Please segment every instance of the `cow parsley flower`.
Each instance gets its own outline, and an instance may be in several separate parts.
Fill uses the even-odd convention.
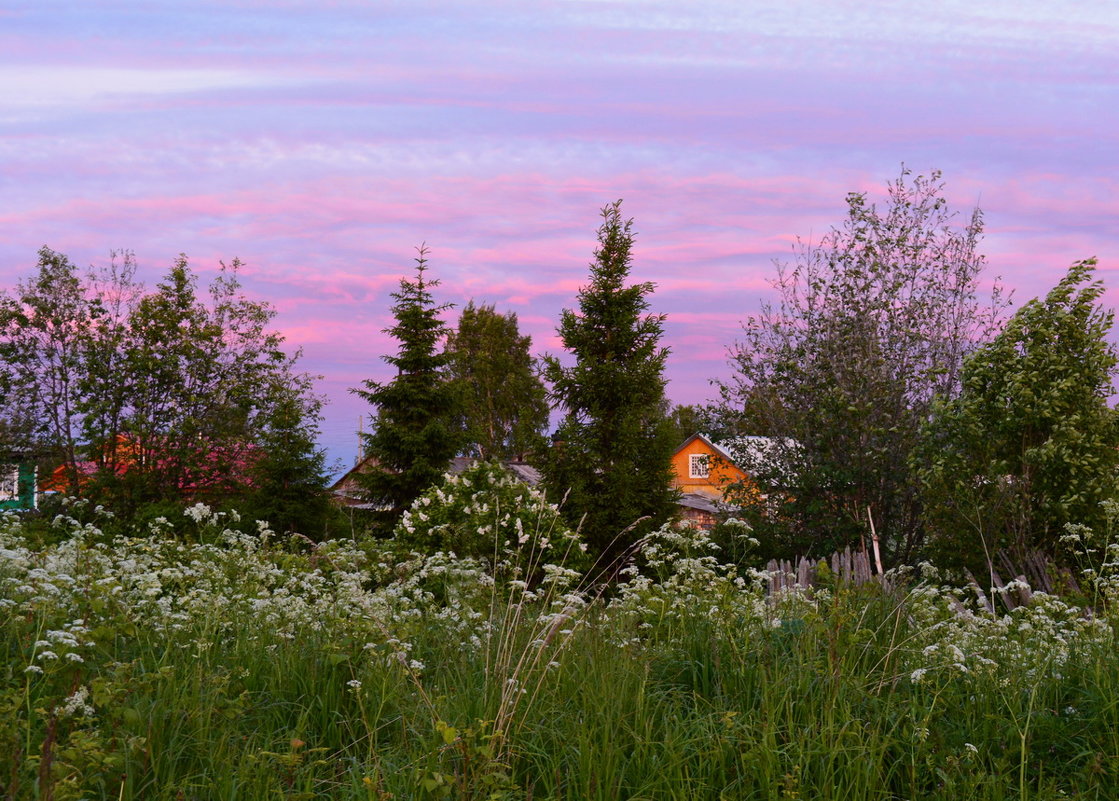
[[[204,503],[199,502],[184,510],[184,515],[191,519],[197,523],[202,523],[210,519],[212,512],[211,508]]]
[[[72,693],[58,710],[61,717],[92,717],[95,713],[95,709],[89,702],[89,688],[83,685]]]

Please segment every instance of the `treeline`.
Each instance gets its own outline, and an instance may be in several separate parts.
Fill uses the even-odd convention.
[[[881,209],[856,192],[848,196],[848,218],[815,245],[801,245],[791,263],[778,266],[776,302],[744,322],[744,337],[731,348],[734,377],[722,385],[716,416],[726,432],[769,435],[772,443],[748,465],[763,493],[739,493],[757,538],[775,555],[794,553],[821,555],[850,546],[859,549],[876,530],[888,564],[913,563],[924,558],[984,575],[1000,550],[1018,564],[1037,552],[1061,561],[1069,524],[1091,527],[1103,541],[1114,519],[1119,438],[1115,412],[1108,403],[1117,362],[1110,335],[1113,314],[1097,305],[1104,288],[1094,277],[1095,259],[1078,262],[1045,298],[1031,300],[1012,315],[998,283],[983,280],[984,257],[977,251],[984,223],[977,208],[960,225],[946,205],[939,174],[911,179],[904,170]]]
[[[374,531],[389,536],[409,505],[427,489],[440,482],[450,460],[460,452],[486,459],[528,458],[542,471],[548,497],[561,504],[569,526],[580,531],[593,555],[609,566],[641,537],[675,514],[670,458],[681,437],[670,421],[663,372],[668,350],[660,344],[665,316],[648,313],[652,283],[626,284],[632,265],[633,231],[618,202],[604,208],[588,284],[578,293],[578,310],[564,310],[557,332],[574,363],[567,366],[554,354],[535,361],[530,352],[530,338],[520,335],[515,314],[500,315],[492,307],[467,305],[456,331],[447,330],[439,315],[448,306],[437,304],[431,291],[439,282],[429,277],[426,251],[420,250],[414,277],[401,280],[392,311],[395,323],[388,331],[399,343],[398,353],[383,358],[398,371],[389,383],[366,382],[357,392],[375,407],[376,418],[363,446],[372,463],[359,477],[369,502],[381,510],[371,514]],[[563,415],[550,444],[545,439],[549,403]]]
[[[453,456],[529,461],[541,469],[549,499],[562,502],[566,520],[608,563],[676,513],[669,458],[685,435],[703,431],[734,453],[751,478],[731,490],[728,515],[747,520],[760,545],[753,557],[825,554],[878,537],[887,564],[913,563],[930,555],[941,563],[981,570],[1000,550],[1022,559],[1036,551],[1060,558],[1063,537],[1105,532],[1113,521],[1119,429],[1109,402],[1117,361],[1092,259],[1076,263],[1051,293],[1010,313],[1009,299],[984,272],[981,211],[961,219],[948,208],[939,174],[913,177],[904,169],[880,207],[858,192],[847,196],[847,218],[817,243],[801,243],[773,279],[776,301],[744,320],[742,337],[729,345],[731,379],[718,383],[719,400],[705,407],[672,407],[665,398],[663,316],[650,310],[654,284],[630,280],[634,232],[619,203],[604,207],[587,283],[556,327],[566,353],[535,358],[513,315],[473,301],[462,310],[456,330],[446,327],[425,250],[392,297],[393,378],[354,389],[372,405],[374,422],[363,441],[368,468],[358,476],[370,511],[361,522],[377,535],[388,536],[414,500],[440,481]],[[310,379],[281,353],[269,306],[242,297],[232,263],[200,299],[184,257],[152,293],[136,286],[131,258],[82,278],[63,256],[43,249],[37,276],[2,301],[0,357],[5,442],[46,444],[63,463],[70,491],[103,493],[128,508],[221,490],[280,519],[289,527],[317,537],[324,526],[323,457],[314,444],[321,410]],[[561,416],[557,431],[547,439],[549,408]]]
[[[530,446],[552,499],[563,499],[568,525],[578,527],[596,554],[614,558],[674,514],[669,457],[685,435],[703,430],[731,451],[750,478],[730,490],[726,516],[746,519],[760,544],[750,559],[825,554],[877,540],[885,565],[912,564],[929,556],[942,565],[985,571],[1000,551],[1014,560],[1065,557],[1064,543],[1089,531],[1105,538],[1115,521],[1119,428],[1110,399],[1117,360],[1093,259],[1077,262],[1046,297],[1029,301],[1015,313],[997,280],[984,277],[983,218],[978,208],[961,220],[946,203],[939,173],[914,177],[904,169],[879,207],[861,193],[849,194],[847,219],[816,243],[800,243],[790,262],[777,264],[776,301],[744,320],[742,338],[729,346],[732,377],[718,384],[719,401],[704,407],[672,407],[664,398],[663,316],[649,312],[653,284],[629,282],[634,234],[617,203],[605,208],[588,283],[557,326],[567,357],[545,355],[538,369],[561,421],[550,447]],[[472,387],[471,414],[483,430],[494,430],[486,398],[510,398],[499,372],[482,381],[474,359],[485,353],[518,351],[526,386],[531,383],[527,340],[516,339],[515,316],[504,317],[510,331],[471,356],[455,349],[464,336],[443,329],[423,253],[414,279],[402,281],[391,331],[401,342],[394,382],[361,390],[380,415],[366,446],[389,470],[367,476],[368,495],[383,505],[388,527],[463,445],[463,428],[452,423],[455,385]],[[535,411],[530,429],[543,432],[543,407],[528,404],[544,390],[537,386],[507,408]],[[739,526],[718,531],[726,554],[740,555]],[[441,353],[436,345],[446,333],[451,346]],[[509,456],[511,449],[490,448],[490,455]]]
[[[92,498],[128,518],[143,511],[151,517],[195,499],[223,502],[236,497],[243,511],[294,530],[321,527],[327,507],[323,452],[316,446],[321,402],[312,389],[313,377],[296,370],[295,359],[284,355],[281,336],[269,328],[275,312],[267,305],[246,299],[240,290],[237,261],[224,265],[203,295],[185,256],[180,256],[153,290],[147,291],[136,279],[132,254],[114,254],[109,267],[82,273],[63,255],[43,247],[35,274],[0,299],[0,440],[7,459],[37,458],[43,465],[40,483],[63,495]]]

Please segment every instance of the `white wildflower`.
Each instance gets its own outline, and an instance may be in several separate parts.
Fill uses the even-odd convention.
[[[195,521],[197,523],[201,523],[210,519],[212,515],[212,511],[210,507],[204,503],[199,502],[184,510],[184,515]]]
[[[89,691],[87,687],[83,685],[73,692],[66,700],[62,706],[58,711],[61,717],[73,717],[92,716],[95,714],[95,710],[89,702]]]

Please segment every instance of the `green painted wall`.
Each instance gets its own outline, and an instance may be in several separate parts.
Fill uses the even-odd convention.
[[[32,464],[27,462],[15,464],[0,464],[0,509],[31,509],[36,507],[36,482],[37,474],[36,467]]]

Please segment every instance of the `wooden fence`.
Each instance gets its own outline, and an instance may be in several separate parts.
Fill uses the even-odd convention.
[[[1015,577],[1007,582],[992,564],[986,581],[980,582],[971,573],[967,573],[969,587],[982,608],[992,615],[999,608],[1008,611],[1030,604],[1036,591],[1049,594],[1080,593],[1080,588],[1070,570],[1057,567],[1041,553],[1030,553],[1015,561],[1007,552],[1000,552],[996,557],[1003,571]],[[832,554],[826,563],[830,571],[830,580],[838,584],[856,586],[876,582],[891,590],[897,585],[890,575],[874,574],[869,553],[848,549]],[[795,560],[772,560],[765,566],[769,577],[768,593],[771,597],[795,589],[809,590],[819,583],[819,561],[802,557]],[[956,602],[962,612],[964,606]]]

